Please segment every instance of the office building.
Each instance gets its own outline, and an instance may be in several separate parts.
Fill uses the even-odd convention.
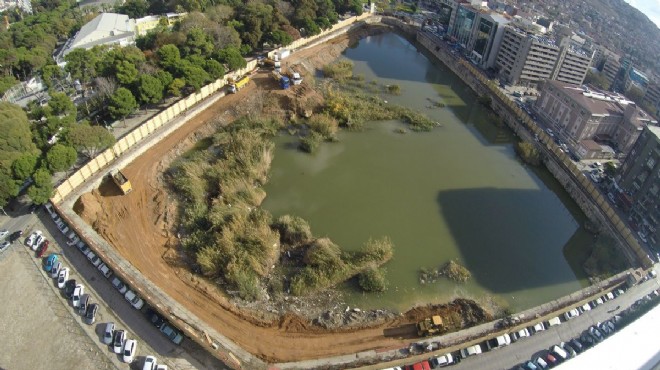
[[[553,39],[543,36],[528,33],[518,28],[507,26],[505,30],[496,60],[496,64],[500,71],[500,76],[502,80],[509,84],[530,87],[536,87],[544,81],[552,77],[555,65],[560,52],[559,48]]]
[[[647,126],[640,135],[633,147],[627,159],[623,162],[617,183],[626,196],[618,198],[627,201],[623,204],[627,210],[633,224],[637,229],[640,238],[658,251],[660,237],[658,227],[660,216],[660,128],[655,126]]]
[[[589,49],[579,47],[575,44],[570,42],[571,38],[565,38],[562,42],[561,49],[551,79],[576,85],[581,85],[590,67],[593,54]]]
[[[544,85],[534,107],[540,119],[554,130],[581,159],[601,159],[614,157],[616,151],[621,158],[626,155],[639,136],[643,128],[648,125],[658,124],[655,120],[632,102],[617,94],[590,90],[585,87],[577,86],[558,81],[547,81]]]

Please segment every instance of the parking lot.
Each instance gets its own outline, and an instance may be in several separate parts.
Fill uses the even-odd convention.
[[[145,355],[157,356],[159,364],[165,364],[171,369],[220,369],[225,367],[191,340],[184,340],[180,346],[175,345],[147,320],[144,313],[133,308],[125,299],[76,247],[67,245],[68,240],[57,228],[45,210],[8,219],[4,218],[2,228],[24,231],[24,235],[0,255],[0,278],[5,284],[0,294],[4,304],[0,318],[0,329],[4,333],[0,338],[0,369],[38,369],[47,368],[52,370],[79,369],[141,369]],[[86,293],[90,295],[90,301],[100,305],[94,325],[88,325],[59,288],[56,283],[44,270],[43,262],[50,253],[56,253],[65,266],[71,269],[70,278],[84,285]],[[130,366],[101,341],[106,322],[114,322],[118,329],[126,330],[128,339],[137,339],[138,343],[134,362]],[[36,252],[25,245],[25,240],[33,230],[41,230],[50,243],[48,250],[41,259],[36,257]]]

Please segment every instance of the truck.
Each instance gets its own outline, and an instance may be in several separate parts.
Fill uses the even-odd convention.
[[[276,60],[282,60],[289,56],[291,53],[292,52],[288,49],[283,49],[281,50],[276,52],[275,54]]]
[[[416,323],[417,332],[418,336],[430,336],[440,334],[444,329],[443,321],[441,317],[436,315],[429,318],[427,318],[420,322]]]
[[[232,93],[237,93],[240,89],[248,84],[250,80],[249,76],[245,76],[238,80],[239,81],[234,81],[233,77],[228,80],[229,86],[229,91]]]
[[[302,83],[303,79],[300,74],[292,70],[285,74],[293,83],[293,85],[299,85]]]
[[[115,170],[109,173],[112,180],[120,189],[124,195],[129,194],[132,190],[132,186],[130,182],[124,174],[119,170]]]
[[[275,71],[280,72],[281,70],[281,61],[275,55],[275,59],[267,58],[269,57],[259,59],[258,61],[258,65],[260,66],[264,66],[273,67]]]
[[[284,89],[288,89],[290,86],[290,79],[286,76],[283,75],[277,71],[273,71],[272,75],[275,80],[279,82],[281,88]]]

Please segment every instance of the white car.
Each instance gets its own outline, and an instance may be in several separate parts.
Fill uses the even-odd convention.
[[[531,327],[530,331],[533,335],[534,334],[538,332],[546,330],[545,329],[544,323],[540,322]]]
[[[81,297],[84,293],[84,286],[81,284],[77,284],[74,290],[74,292],[72,298],[72,303],[74,308],[78,308],[80,304],[80,301]]]
[[[523,328],[523,329],[516,332],[510,334],[510,339],[511,337],[512,342],[516,342],[516,341],[530,336],[530,333],[528,329],[527,328]]]
[[[94,267],[98,267],[102,262],[101,260],[98,256],[94,255],[91,259],[90,257],[90,261]]]
[[[125,299],[130,302],[133,307],[138,310],[142,308],[144,304],[144,301],[131,290],[128,290],[125,295]]]
[[[162,365],[158,365],[156,368],[156,370],[168,370],[168,369],[167,365],[161,364]]]
[[[39,234],[33,244],[31,248],[32,248],[32,250],[36,251],[39,247],[46,239],[44,235],[43,234]]]
[[[136,351],[137,344],[136,340],[130,339],[125,342],[122,352],[122,358],[123,362],[129,363],[133,362]]]
[[[114,353],[118,354],[122,353],[123,347],[126,341],[126,332],[123,330],[115,330],[113,337],[112,344]]]
[[[157,361],[155,357],[153,356],[146,356],[144,362],[142,369],[143,370],[155,370],[157,365]]]
[[[579,311],[576,309],[572,309],[564,313],[564,316],[567,321],[575,317],[579,316]]]
[[[61,262],[58,261],[51,269],[51,277],[53,278],[57,278],[59,275],[59,273],[63,266]]]
[[[481,346],[479,344],[472,346],[460,350],[461,355],[464,359],[468,357],[469,356],[481,354],[482,352]]]
[[[590,307],[589,303],[585,303],[584,305],[579,308],[582,312],[583,313],[587,311],[590,311],[591,309],[591,305]]]
[[[7,236],[9,232],[7,229],[2,229],[4,230],[0,230],[0,238],[3,238]]]
[[[65,267],[60,270],[60,271],[58,275],[58,279],[57,282],[58,288],[63,289],[69,277],[69,268]]]
[[[36,230],[27,238],[25,242],[26,246],[31,247],[33,246],[37,239],[42,233],[40,230]]]
[[[106,278],[110,278],[110,275],[111,277],[113,273],[112,271],[105,263],[101,263],[98,267],[98,269]]]
[[[108,345],[112,344],[113,338],[115,331],[115,325],[113,322],[109,322],[105,325],[103,338],[102,340],[104,344],[108,344]]]
[[[76,236],[68,242],[67,241],[67,245],[72,246],[79,242],[81,240],[77,237],[79,236]]]

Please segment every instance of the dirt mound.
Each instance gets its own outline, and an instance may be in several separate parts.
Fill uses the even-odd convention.
[[[73,209],[76,213],[90,224],[94,224],[104,212],[103,207],[98,197],[93,193],[97,190],[91,193],[86,193],[81,196],[75,203]]]
[[[481,307],[477,302],[467,299],[457,299],[449,303],[443,304],[432,304],[416,307],[404,313],[404,319],[410,323],[414,323],[435,315],[440,315],[445,323],[449,330],[455,330],[476,325],[485,322],[492,320],[492,316]]]

